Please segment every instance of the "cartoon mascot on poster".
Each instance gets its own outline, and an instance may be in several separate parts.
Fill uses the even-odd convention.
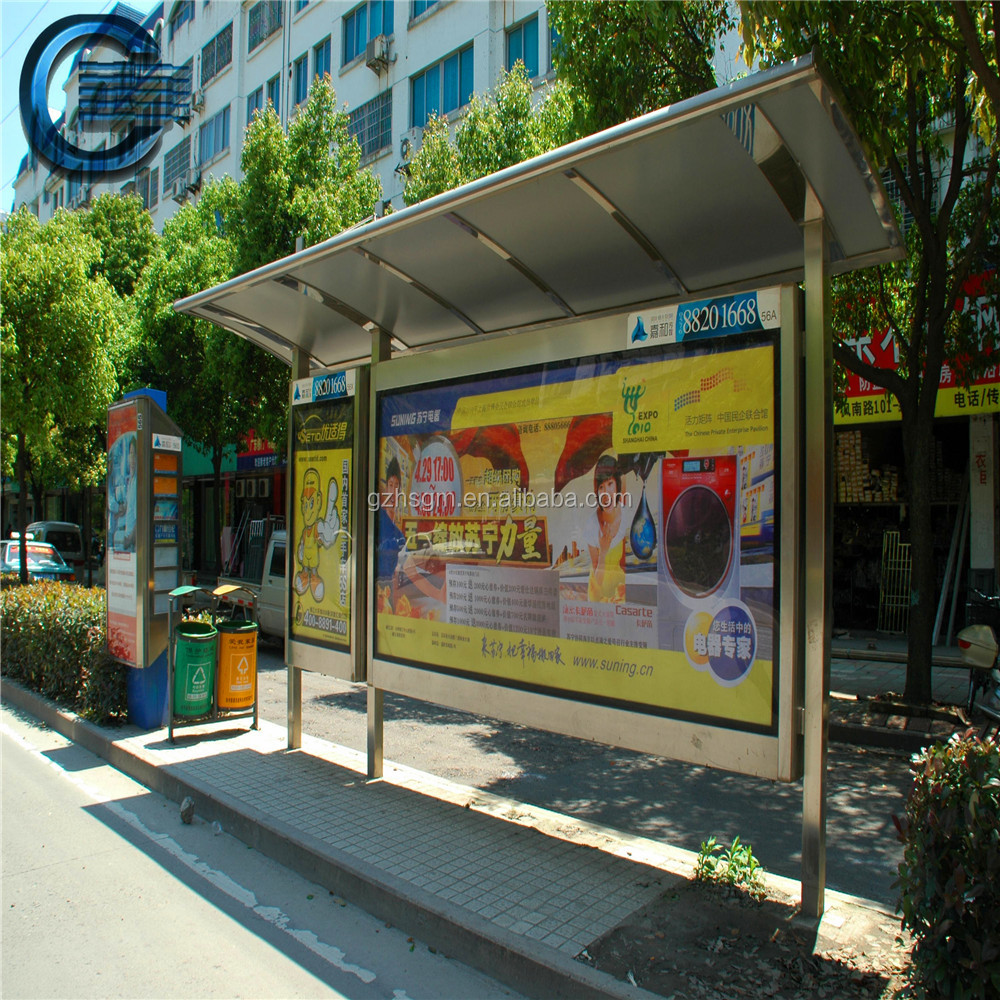
[[[319,473],[312,467],[304,473],[300,498],[303,526],[296,553],[298,563],[301,568],[294,578],[294,586],[297,593],[302,596],[308,588],[317,603],[322,601],[325,589],[324,581],[319,573],[320,547],[329,548],[333,543],[340,528],[340,519],[336,507],[338,492],[337,480],[330,478],[327,490],[327,505],[324,519],[319,518],[324,502]]]

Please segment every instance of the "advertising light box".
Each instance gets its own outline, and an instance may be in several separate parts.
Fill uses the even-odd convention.
[[[432,672],[654,716],[665,716],[766,735],[777,732],[777,475],[777,334],[766,331],[697,342],[662,342],[610,354],[379,392],[376,467],[379,508],[374,525],[374,654],[377,659]]]

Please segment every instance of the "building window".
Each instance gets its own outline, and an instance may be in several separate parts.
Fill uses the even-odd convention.
[[[538,20],[537,15],[508,30],[506,39],[507,49],[506,67],[509,72],[518,60],[523,61],[530,78],[539,76]]]
[[[432,7],[436,6],[439,0],[413,0],[412,7],[412,18],[416,18]]]
[[[331,73],[331,40],[328,36],[326,39],[314,47],[314,58],[315,76],[322,78]]]
[[[430,115],[450,112],[468,103],[471,98],[473,89],[473,46],[469,45],[411,79],[411,126],[423,127]]]
[[[229,148],[230,118],[230,109],[228,106],[199,128],[199,164],[206,164],[218,155]]]
[[[267,99],[275,109],[277,111],[280,101],[280,76],[276,75],[267,82]]]
[[[233,25],[230,23],[202,48],[201,85],[205,86],[210,80],[232,62]]]
[[[387,90],[350,112],[348,126],[348,133],[358,140],[364,158],[371,156],[392,145],[391,108],[391,92]]]
[[[555,26],[550,26],[549,33],[549,47],[548,70],[553,71],[555,67],[554,64],[554,53],[558,50],[561,37]]]
[[[141,171],[137,178],[137,190],[142,199],[143,207],[148,211],[158,203],[158,187],[159,169],[150,170],[146,169]]]
[[[309,0],[295,0],[295,13],[297,14],[304,10],[308,4]]]
[[[176,179],[182,176],[187,170],[190,164],[190,154],[191,138],[189,134],[165,154],[163,165],[163,187],[164,191],[168,190]]]
[[[194,0],[183,0],[183,2],[179,3],[174,11],[169,27],[169,41],[172,42],[177,31],[186,22],[194,20],[195,14],[195,5]]]
[[[293,103],[297,105],[305,101],[308,94],[308,55],[304,54],[294,62],[293,85]]]
[[[248,17],[248,54],[252,52],[272,35],[281,28],[283,15],[283,0],[261,0],[250,9]]]
[[[247,97],[247,125],[251,122],[256,111],[263,109],[264,101],[264,92],[263,87],[259,87]]]
[[[394,30],[394,5],[392,0],[368,0],[343,18],[344,29],[343,65],[364,54],[367,43],[371,38],[381,34],[390,35]]]

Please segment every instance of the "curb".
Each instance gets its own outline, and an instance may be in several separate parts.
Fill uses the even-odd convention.
[[[855,725],[848,723],[838,723],[830,722],[828,728],[828,735],[831,742],[881,749],[896,750],[908,753],[918,753],[925,747],[933,743],[946,741],[947,737],[937,736],[927,733],[912,733],[905,730],[894,730],[883,727]]]
[[[663,1000],[655,994],[623,982],[525,938],[511,934],[469,911],[449,907],[434,896],[275,820],[267,820],[256,811],[221,791],[173,773],[170,765],[160,765],[148,755],[122,745],[124,740],[114,740],[104,729],[56,706],[53,702],[5,678],[0,683],[0,700],[28,713],[150,789],[177,803],[189,794],[194,800],[197,814],[208,822],[218,821],[228,833],[286,867],[332,891],[371,914],[427,942],[443,954],[479,970],[527,996],[545,998],[636,1000]]]

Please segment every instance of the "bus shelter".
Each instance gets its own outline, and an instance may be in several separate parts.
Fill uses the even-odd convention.
[[[288,590],[289,744],[301,740],[301,668],[368,681],[368,775],[381,775],[383,691],[624,747],[785,781],[803,779],[803,912],[822,913],[825,881],[825,783],[831,616],[832,406],[829,276],[905,255],[884,191],[818,58],[810,55],[607,130],[333,238],[176,303],[176,309],[214,322],[272,352],[291,366]]]

